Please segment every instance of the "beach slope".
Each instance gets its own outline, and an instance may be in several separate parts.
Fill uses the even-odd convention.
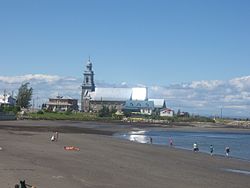
[[[250,183],[250,175],[225,171],[225,169],[235,169],[245,171],[250,171],[250,163],[234,159],[216,156],[212,157],[206,154],[198,153],[167,147],[136,143],[124,140],[117,139],[110,136],[112,125],[105,124],[101,129],[98,125],[91,125],[87,123],[78,123],[76,127],[82,130],[77,134],[66,126],[72,127],[73,122],[64,122],[61,128],[59,122],[43,122],[35,121],[29,122],[17,121],[15,122],[0,122],[0,146],[2,149],[0,152],[0,177],[1,187],[7,188],[12,187],[21,180],[25,179],[27,184],[34,185],[39,188],[48,188],[52,187],[65,188],[83,188],[87,187],[100,188],[107,188],[114,187],[125,188],[129,187],[146,188],[161,188],[165,187],[180,188],[219,188],[248,187]],[[59,130],[66,130],[59,133],[59,140],[51,143],[50,138],[52,133],[49,127],[46,132],[45,129],[35,129],[34,127],[46,126],[45,124]],[[66,151],[63,146],[74,146],[80,148],[80,151]],[[22,126],[30,126],[31,128],[22,130]],[[92,132],[88,131],[93,127]]]

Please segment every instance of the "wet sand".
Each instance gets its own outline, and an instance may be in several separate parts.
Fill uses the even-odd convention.
[[[217,156],[212,157],[206,154],[172,148],[164,146],[158,146],[147,144],[140,144],[124,140],[114,139],[111,135],[116,132],[125,132],[133,129],[142,128],[142,126],[89,122],[51,121],[0,121],[0,145],[3,149],[0,152],[0,177],[1,187],[6,188],[13,187],[20,180],[25,179],[28,184],[37,186],[39,188],[49,188],[53,187],[57,188],[83,188],[91,187],[95,188],[104,187],[118,187],[123,188],[127,187],[160,188],[166,187],[187,188],[203,188],[248,187],[250,183],[250,176],[246,174],[236,173],[233,171],[226,171],[222,169],[232,169],[250,172],[250,162],[246,162],[234,159]],[[58,142],[51,142],[50,139],[53,131],[59,131],[59,138]],[[68,151],[64,150],[64,146],[75,146],[80,148],[80,151]]]

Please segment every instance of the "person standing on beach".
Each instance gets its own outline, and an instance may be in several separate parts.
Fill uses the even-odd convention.
[[[198,144],[195,142],[193,145],[193,150],[194,152],[198,152],[199,151]]]
[[[150,138],[150,144],[154,143],[153,142],[153,140],[151,136]]]
[[[169,144],[172,148],[173,144],[173,139],[171,137],[169,140]]]
[[[230,149],[228,146],[225,148],[225,152],[227,158],[229,155]]]
[[[57,131],[55,134],[55,140],[58,141],[58,136],[59,136]]]
[[[214,149],[214,148],[212,144],[210,146],[210,154],[212,157]]]

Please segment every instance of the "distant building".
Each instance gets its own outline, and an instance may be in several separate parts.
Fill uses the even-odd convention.
[[[135,113],[136,115],[136,113],[144,115],[152,115],[152,114],[154,110],[154,103],[153,101],[149,101],[133,100],[127,100],[122,110],[125,112]]]
[[[13,96],[6,94],[2,94],[4,95],[0,95],[0,106],[6,105],[9,106],[15,106],[16,104],[16,99],[12,97]]]
[[[160,116],[165,117],[173,117],[174,115],[174,111],[168,108],[164,108],[166,109],[161,109],[160,112]]]
[[[122,111],[123,108],[126,103],[126,101],[142,100],[146,100],[147,98],[147,92],[146,88],[96,88],[94,92],[88,92],[86,99],[85,98],[86,102],[83,104],[87,104],[85,110],[86,111],[90,111],[97,112],[104,106],[108,106],[111,110],[111,108],[115,108],[118,111]]]
[[[147,88],[143,87],[139,88],[96,88],[94,82],[94,73],[92,69],[92,63],[88,60],[84,73],[84,77],[82,86],[81,103],[81,110],[84,112],[98,112],[103,106],[107,106],[110,108],[114,108],[118,111],[123,111],[121,110],[129,111],[127,110],[140,112],[142,114],[147,114],[151,115],[154,110],[159,110],[166,107],[166,103],[164,99],[148,99],[148,93]]]
[[[65,98],[60,96],[55,97],[57,98],[49,98],[49,102],[46,104],[46,108],[49,110],[54,111],[71,111],[73,110],[78,111],[78,104],[77,106],[78,101],[77,99],[73,99],[68,97]]]

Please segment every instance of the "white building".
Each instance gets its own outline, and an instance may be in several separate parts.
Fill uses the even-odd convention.
[[[0,106],[5,105],[11,106],[15,106],[16,104],[16,99],[11,96],[12,95],[5,94],[4,95],[0,95]]]
[[[173,117],[174,115],[174,111],[168,108],[164,108],[166,109],[161,109],[160,112],[160,116],[165,117]]]

